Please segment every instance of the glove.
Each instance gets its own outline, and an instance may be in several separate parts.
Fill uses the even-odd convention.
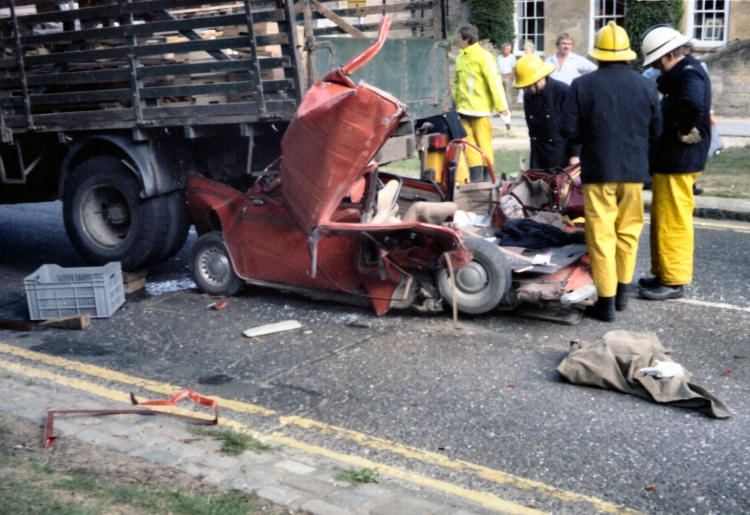
[[[697,128],[693,127],[688,134],[680,134],[678,135],[681,142],[685,144],[690,145],[700,142],[702,138]]]
[[[500,116],[503,122],[507,125],[509,125],[511,121],[511,112],[507,110],[507,114],[502,114],[501,112]]]
[[[639,369],[639,372],[643,374],[652,376],[658,379],[676,377],[681,378],[685,376],[683,367],[678,363],[670,361],[663,361],[655,360],[655,367],[646,367]]]

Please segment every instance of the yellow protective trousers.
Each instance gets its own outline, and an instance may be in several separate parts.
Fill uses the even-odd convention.
[[[630,283],[635,269],[638,241],[643,225],[642,183],[610,182],[608,183],[583,184],[585,224],[585,241],[590,260],[593,279],[600,297],[612,297],[616,295],[618,283]]]
[[[465,117],[461,116],[461,122],[467,133],[466,139],[477,146],[487,155],[490,165],[494,164],[494,153],[492,147],[492,125],[489,117]],[[485,163],[481,156],[476,150],[467,147],[466,151],[469,167],[481,166],[485,166]]]
[[[652,178],[652,196],[650,238],[651,250],[651,273],[659,278],[664,285],[683,285],[692,282],[694,240],[693,221],[693,212],[695,204],[692,186],[701,172],[680,174],[667,174],[653,173]]]

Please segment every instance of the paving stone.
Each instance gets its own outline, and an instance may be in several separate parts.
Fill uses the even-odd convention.
[[[279,482],[290,487],[313,494],[318,497],[323,496],[334,489],[334,485],[330,482],[314,479],[308,476],[300,476],[296,474],[282,474],[279,478]]]
[[[102,425],[101,430],[115,436],[130,436],[133,432],[133,426],[129,424],[124,424],[120,422],[111,421]]]
[[[161,436],[163,433],[159,432],[155,433],[150,433],[146,432],[135,436],[136,439],[144,443],[144,446],[154,449],[158,449],[165,450],[173,443],[172,439]]]
[[[130,452],[131,455],[140,457],[149,461],[162,465],[173,465],[180,461],[180,457],[175,454],[157,449],[141,449],[140,451]]]
[[[104,445],[104,443],[110,441],[112,437],[96,429],[86,427],[73,435],[77,439],[91,444],[100,445]]]
[[[44,420],[47,414],[37,408],[30,408],[27,403],[26,405],[20,405],[11,407],[6,411],[24,419],[37,423]]]
[[[281,505],[287,506],[289,505],[301,497],[301,493],[281,486],[263,486],[257,490],[257,494],[262,498]]]
[[[203,463],[208,467],[227,470],[228,469],[233,469],[239,466],[239,460],[235,457],[227,456],[223,456],[212,454],[198,460],[199,462]]]
[[[442,511],[443,507],[435,503],[411,496],[406,495],[399,498],[390,503],[377,506],[370,511],[370,515],[399,515],[436,514]]]
[[[357,486],[356,491],[359,495],[360,494],[379,499],[380,500],[385,501],[390,498],[395,496],[394,490],[375,484],[365,484]]]
[[[361,508],[372,500],[368,497],[355,493],[356,491],[352,491],[340,489],[336,489],[322,497],[326,500],[342,507],[353,509]]]
[[[139,449],[143,449],[143,446],[139,443],[134,441],[127,438],[119,437],[112,437],[102,444],[106,448],[124,453],[129,454],[133,453]]]
[[[246,477],[242,475],[235,475],[237,474],[226,477],[221,483],[230,488],[241,490],[248,492],[260,488],[266,485],[260,485],[251,481]]]
[[[74,422],[69,419],[62,418],[54,417],[53,432],[56,435],[73,435],[83,430],[82,426]]]
[[[300,475],[305,475],[310,474],[316,470],[315,468],[301,463],[297,461],[289,460],[285,460],[275,464],[274,466]]]
[[[351,511],[338,507],[317,499],[313,499],[301,505],[299,509],[310,512],[314,515],[350,515]]]
[[[237,458],[244,465],[256,466],[263,464],[269,464],[279,458],[272,453],[268,452],[255,453],[257,452],[245,452]]]
[[[177,441],[170,441],[160,450],[171,452],[178,455],[184,459],[193,459],[205,454],[203,449],[197,446],[188,445]]]

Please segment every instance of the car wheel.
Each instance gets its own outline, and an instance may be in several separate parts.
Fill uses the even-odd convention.
[[[457,308],[463,313],[470,314],[482,314],[494,309],[499,303],[510,287],[511,283],[511,270],[503,253],[498,249],[496,245],[479,238],[468,238],[465,242],[467,247],[473,254],[473,260],[460,269],[455,271],[455,292]],[[453,290],[447,269],[441,269],[438,274],[437,281],[440,292],[448,305],[453,303]]]
[[[66,182],[63,193],[63,211],[66,230],[75,250],[87,261],[94,264],[104,264],[111,261],[120,261],[123,269],[130,272],[152,263],[157,252],[156,246],[163,244],[166,223],[164,209],[167,205],[164,199],[142,200],[140,183],[133,173],[116,157],[98,156],[84,161],[73,172]]]
[[[208,294],[226,296],[232,295],[238,291],[242,285],[242,281],[235,273],[223,239],[219,232],[214,231],[204,234],[194,244],[190,253],[190,269],[193,280],[200,289]]]

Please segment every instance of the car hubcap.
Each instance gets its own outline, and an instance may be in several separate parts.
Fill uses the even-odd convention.
[[[220,285],[226,282],[229,276],[232,271],[230,262],[223,249],[212,247],[205,250],[200,257],[199,264],[199,268],[204,279],[208,282],[214,285]]]
[[[480,264],[475,261],[471,261],[470,263],[458,271],[456,275],[456,286],[462,291],[468,293],[476,293],[481,291],[488,284],[488,277],[486,269]]]
[[[81,222],[85,231],[93,241],[104,247],[113,248],[121,245],[123,240],[127,237],[131,224],[130,210],[126,199],[118,189],[107,186],[99,186],[90,190],[85,196],[81,204]]]

